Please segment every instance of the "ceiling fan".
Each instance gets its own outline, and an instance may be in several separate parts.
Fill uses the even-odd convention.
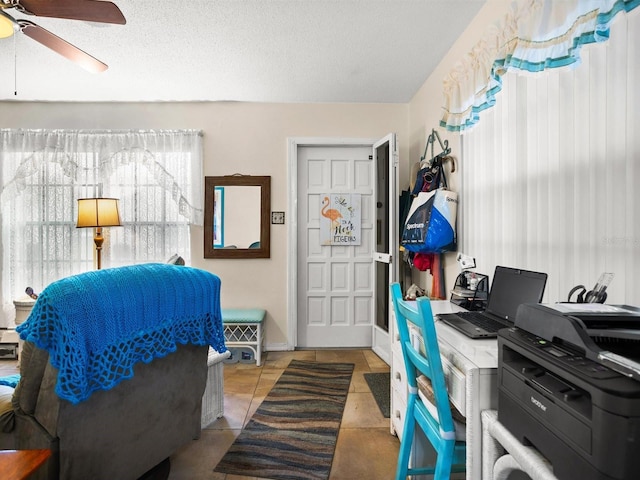
[[[45,29],[28,20],[15,18],[8,14],[6,10],[13,8],[22,13],[35,16],[79,20],[102,23],[121,24],[126,24],[126,20],[119,8],[113,3],[109,1],[93,0],[0,0],[0,39],[12,36],[15,32],[20,31],[29,37],[79,65],[89,71],[96,73],[104,71],[108,68],[106,64]]]

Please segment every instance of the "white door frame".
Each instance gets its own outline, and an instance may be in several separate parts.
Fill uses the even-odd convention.
[[[288,325],[287,334],[287,350],[294,350],[297,345],[297,314],[298,310],[297,299],[298,274],[297,269],[297,260],[298,250],[297,239],[298,183],[298,147],[332,147],[355,146],[372,147],[380,138],[302,137],[292,137],[287,139],[289,165],[287,179],[289,190],[287,202],[287,208],[289,220],[287,229],[289,246],[288,251],[287,302],[288,316],[287,321]]]

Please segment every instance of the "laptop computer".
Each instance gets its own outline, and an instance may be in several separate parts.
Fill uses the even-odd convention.
[[[518,306],[523,303],[541,303],[547,279],[547,274],[501,266],[496,266],[486,309],[482,311],[472,311],[437,315],[441,321],[470,337],[484,339],[497,337],[497,330],[513,326]]]

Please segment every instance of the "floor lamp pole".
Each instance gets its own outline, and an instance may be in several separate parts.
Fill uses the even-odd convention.
[[[104,237],[102,235],[102,227],[96,227],[95,231],[94,242],[96,247],[97,261],[97,270],[101,269],[101,255],[102,245],[104,241]]]

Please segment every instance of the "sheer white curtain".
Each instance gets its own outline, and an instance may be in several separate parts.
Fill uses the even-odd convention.
[[[615,276],[609,288],[607,303],[640,304],[640,198],[640,9],[618,16],[611,26],[611,41],[587,46],[582,49],[582,63],[574,68],[554,69],[532,75],[510,72],[503,76],[503,87],[493,108],[483,111],[480,123],[463,134],[462,182],[460,203],[461,251],[477,258],[479,272],[492,273],[496,264],[539,270],[549,273],[545,302],[564,301],[573,285],[584,284],[589,290],[602,272],[613,272]]]
[[[75,227],[78,198],[101,197],[119,198],[122,227],[104,228],[103,268],[152,261],[166,261],[173,253],[179,253],[188,262],[190,258],[190,225],[203,225],[203,195],[202,134],[198,131],[108,131],[58,130],[0,130],[0,161],[2,218],[0,223],[2,243],[2,324],[13,318],[13,300],[22,296],[26,287],[31,286],[37,293],[54,280],[94,268],[93,229],[79,229]]]

